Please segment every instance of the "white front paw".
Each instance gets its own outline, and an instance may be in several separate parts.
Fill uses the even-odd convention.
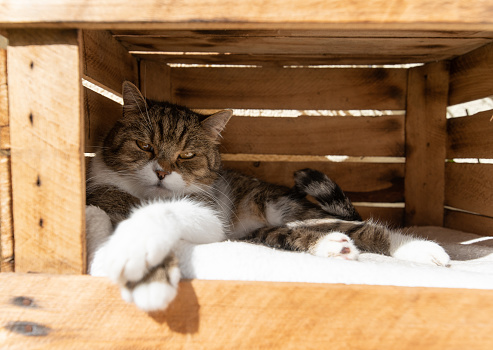
[[[151,268],[161,263],[170,252],[173,245],[179,240],[178,231],[169,225],[160,218],[156,218],[153,214],[152,210],[148,210],[149,207],[144,207],[134,212],[130,218],[121,222],[107,243],[105,268],[107,276],[115,282],[123,285],[129,281],[134,282],[141,280]]]
[[[348,260],[357,260],[359,255],[359,251],[355,246],[350,238],[346,235],[340,232],[332,232],[321,238],[318,241],[310,251],[313,255],[323,257],[333,257],[342,258]]]
[[[411,240],[403,243],[393,252],[392,256],[398,259],[420,263],[442,266],[448,266],[450,263],[450,257],[440,245],[432,241],[418,240]]]
[[[153,270],[149,274],[144,280],[137,283],[127,283],[127,285],[121,287],[121,294],[123,299],[130,303],[134,303],[142,310],[148,312],[162,310],[166,309],[170,302],[176,297],[178,285],[180,278],[180,272],[177,266],[168,267],[164,266]]]

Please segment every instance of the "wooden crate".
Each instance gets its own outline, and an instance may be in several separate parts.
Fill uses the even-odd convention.
[[[313,0],[286,2],[281,0],[233,2],[215,0],[170,2],[109,0],[0,0],[0,28],[9,41],[0,48],[0,193],[1,210],[0,339],[9,348],[176,348],[443,348],[492,348],[493,291],[474,290],[240,282],[187,281],[181,282],[179,296],[167,312],[148,315],[121,301],[117,289],[105,280],[81,275],[86,269],[84,214],[85,194],[85,153],[93,153],[98,140],[121,115],[120,90],[123,79],[136,83],[148,98],[164,99],[204,111],[231,107],[237,112],[225,130],[222,151],[225,165],[267,180],[290,185],[293,171],[306,166],[326,171],[348,193],[364,217],[374,217],[399,225],[436,225],[489,235],[493,226],[493,164],[452,162],[460,158],[493,159],[491,109],[460,118],[447,119],[447,107],[493,95],[493,7],[485,1],[445,1],[403,0],[397,2]],[[94,91],[94,85],[110,93],[113,99]]]

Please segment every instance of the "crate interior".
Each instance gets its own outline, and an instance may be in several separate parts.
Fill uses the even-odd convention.
[[[206,112],[226,108],[234,109],[234,115],[223,135],[222,150],[224,165],[272,182],[291,185],[293,170],[307,167],[322,170],[339,183],[365,218],[371,217],[397,225],[438,225],[486,234],[491,226],[493,186],[488,182],[493,166],[487,160],[493,158],[490,96],[493,92],[484,80],[493,73],[491,66],[493,32],[359,31],[246,30],[194,31],[152,31],[116,30],[112,31],[82,31],[85,94],[86,152],[92,154],[98,141],[121,114],[119,102],[121,83],[125,78],[138,84],[146,97],[170,101]],[[460,104],[485,98],[476,114],[474,105]],[[109,98],[100,94],[97,87],[110,92]],[[456,107],[447,113],[447,106]]]

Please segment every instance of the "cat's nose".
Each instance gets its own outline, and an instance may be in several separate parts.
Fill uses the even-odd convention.
[[[159,180],[163,180],[166,176],[170,174],[170,173],[171,172],[167,171],[156,170],[156,174],[159,179]]]

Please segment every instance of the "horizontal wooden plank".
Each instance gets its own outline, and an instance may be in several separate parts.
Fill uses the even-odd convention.
[[[448,59],[450,55],[391,55],[387,54],[379,56],[370,56],[364,53],[345,56],[336,55],[329,53],[321,55],[306,55],[302,54],[292,55],[274,55],[226,54],[215,54],[211,55],[203,54],[166,54],[155,52],[144,52],[140,53],[133,53],[134,57],[146,60],[152,60],[166,64],[223,65],[255,65],[265,67],[304,66],[347,65],[371,65],[405,64],[414,63],[429,62],[433,60],[441,60]]]
[[[43,26],[71,26],[127,29],[131,28],[150,29],[169,28],[208,29],[213,28],[280,29],[284,28],[291,29],[300,28],[304,29],[333,28],[341,27],[353,29],[378,29],[386,26],[390,29],[465,30],[493,30],[493,10],[487,1],[478,1],[472,6],[468,0],[440,0],[431,2],[424,0],[403,0],[389,6],[388,2],[376,2],[369,6],[367,2],[362,0],[353,0],[342,2],[335,0],[320,1],[316,0],[294,1],[287,2],[283,0],[253,0],[245,2],[227,2],[219,0],[196,1],[192,0],[185,0],[178,2],[157,2],[153,0],[144,0],[134,3],[123,0],[66,0],[62,3],[58,0],[0,0],[0,26],[12,27]]]
[[[445,212],[444,222],[444,226],[449,228],[466,232],[469,232],[481,235],[490,236],[493,234],[493,218],[491,217],[482,216],[453,210],[446,209]]]
[[[95,152],[98,148],[103,139],[116,122],[122,115],[122,106],[115,102],[91,90],[84,88],[84,109],[85,127],[84,131],[85,141],[85,152]]]
[[[83,73],[87,76],[102,84],[116,92],[121,93],[123,80],[128,80],[138,84],[138,73],[137,60],[129,54],[117,40],[113,38],[109,32],[105,31],[83,30],[80,33],[82,48]]]
[[[448,136],[447,143],[447,158],[493,158],[493,110],[489,110],[472,116],[448,119],[447,124]]]
[[[269,54],[274,55],[281,54],[325,55],[329,53],[334,56],[349,57],[366,54],[370,61],[373,57],[400,56],[422,56],[432,60],[438,57],[454,57],[465,53],[491,42],[491,39],[481,38],[405,38],[401,37],[393,38],[381,38],[329,37],[287,36],[241,36],[207,35],[196,34],[188,37],[160,36],[144,35],[118,36],[118,40],[130,51],[195,52],[209,52],[235,54],[247,54],[254,55]]]
[[[366,220],[370,219],[378,222],[386,224],[393,228],[402,228],[404,225],[404,208],[389,207],[371,206],[366,206],[355,204],[355,207],[363,219]]]
[[[489,44],[474,51],[466,55],[461,56],[452,61],[451,67],[450,78],[449,105],[453,105],[478,99],[490,96],[493,92],[493,70],[491,63],[493,60],[493,44]]]
[[[293,118],[265,117],[238,117],[234,116],[229,122],[223,134],[221,149],[223,153],[279,154],[296,155],[338,155],[361,156],[393,156],[398,157],[404,155],[404,116],[363,117],[332,117],[304,116]]]
[[[397,37],[404,38],[419,38],[423,39],[430,38],[493,38],[493,31],[459,31],[419,30],[386,30],[383,28],[376,30],[360,30],[348,28],[340,29],[318,30],[286,29],[266,30],[243,30],[239,29],[227,30],[154,30],[128,29],[112,30],[111,33],[117,38],[121,36],[145,36],[175,38],[180,37],[212,36],[221,37],[336,37],[359,38],[393,38]]]
[[[465,210],[472,212],[489,216],[493,216],[493,184],[491,180],[493,177],[493,164],[467,164],[447,163],[445,169],[445,204],[452,207]]]
[[[331,109],[336,110],[359,109],[377,109],[400,110],[405,109],[405,97],[407,81],[407,73],[405,69],[364,68],[356,69],[307,69],[251,68],[171,68],[172,96],[174,102],[186,105],[192,108],[257,108],[280,109]]]
[[[312,162],[258,162],[224,161],[225,168],[234,169],[248,175],[253,176],[268,182],[284,185],[290,187],[294,185],[293,174],[296,170],[307,168],[311,168],[324,172],[340,186],[352,201],[365,202],[403,202],[404,198],[404,164],[356,163]]]
[[[62,276],[7,274],[0,274],[0,321],[3,346],[10,349],[94,349],[113,348],[135,350],[153,348],[179,349],[183,348],[236,349],[268,348],[273,349],[320,349],[331,343],[331,349],[347,349],[349,343],[354,348],[377,349],[463,349],[467,348],[486,349],[493,347],[492,321],[493,303],[493,291],[478,290],[318,284],[184,280],[180,285],[178,296],[166,312],[147,314],[121,300],[118,290],[106,279],[87,276]]]

